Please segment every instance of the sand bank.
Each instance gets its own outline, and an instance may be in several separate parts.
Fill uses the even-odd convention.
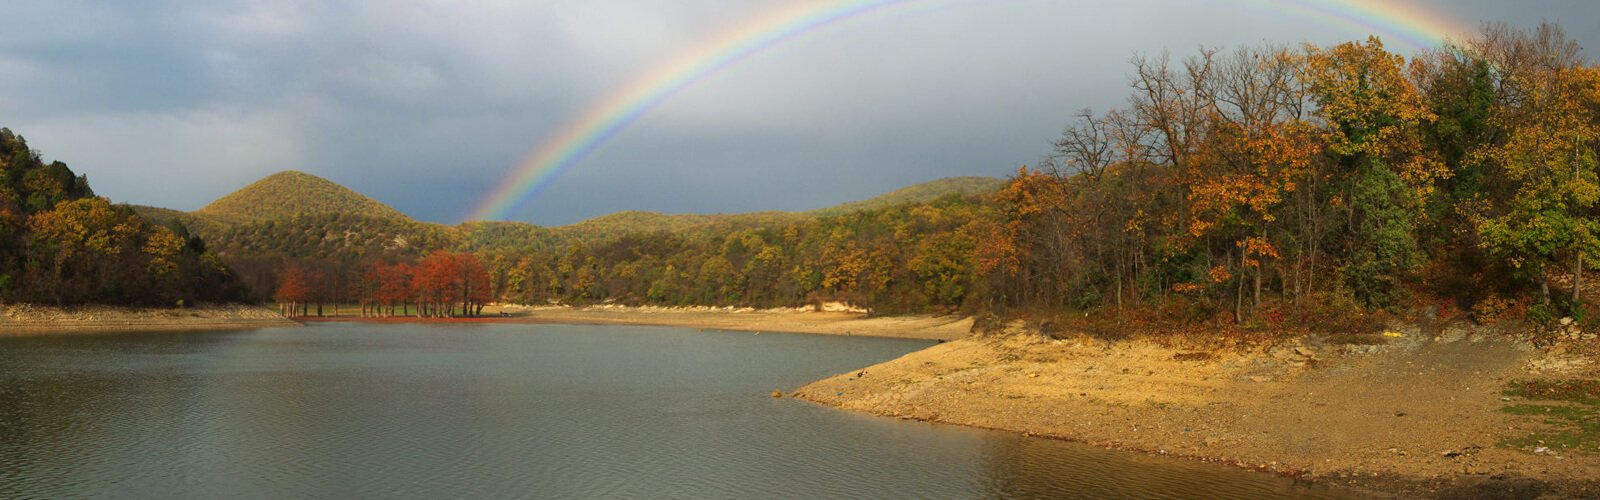
[[[1324,345],[1307,340],[1241,350],[1184,350],[1142,341],[1110,343],[1088,339],[1055,340],[1033,335],[966,339],[934,346],[889,362],[825,379],[798,389],[796,396],[838,408],[887,416],[988,428],[1079,441],[1107,447],[1186,457],[1387,492],[1502,497],[1513,493],[1600,494],[1600,455],[1556,449],[1537,452],[1498,445],[1505,440],[1539,430],[1540,421],[1503,412],[1512,400],[1501,394],[1509,381],[1518,379],[1595,377],[1593,358],[1550,352],[1460,331],[1439,339],[1411,332],[1382,346]]]
[[[205,306],[179,309],[155,308],[130,308],[95,306],[61,308],[22,304],[0,306],[0,335],[57,334],[144,331],[218,330],[301,326],[296,322],[285,318],[274,311],[264,307],[240,305]]]
[[[628,324],[670,326],[760,332],[776,332],[947,340],[957,339],[971,335],[972,319],[954,316],[912,316],[870,317],[864,313],[843,311],[821,312],[794,309],[678,308],[598,306],[583,308],[550,307],[519,310],[506,309],[519,321],[583,324]]]

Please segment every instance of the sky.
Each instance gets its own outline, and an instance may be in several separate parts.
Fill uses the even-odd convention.
[[[64,161],[113,201],[192,210],[274,171],[301,170],[341,183],[424,221],[458,223],[540,145],[590,109],[671,59],[774,9],[801,2],[782,0],[104,0],[24,0],[6,8],[7,28],[0,31],[0,124],[22,135],[49,160]],[[622,210],[707,213],[813,209],[869,197],[914,183],[958,175],[1006,176],[1041,159],[1078,109],[1109,110],[1127,105],[1130,57],[1169,50],[1178,58],[1203,47],[1232,47],[1263,42],[1331,44],[1377,34],[1403,55],[1413,50],[1394,34],[1307,13],[1339,7],[1320,0],[926,0],[853,18],[804,33],[693,82],[592,151],[506,219],[556,226]],[[1594,58],[1600,49],[1600,1],[1392,0],[1467,29],[1489,20],[1528,27],[1557,20]]]

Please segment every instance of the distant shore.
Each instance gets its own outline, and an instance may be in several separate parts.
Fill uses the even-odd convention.
[[[874,317],[859,312],[841,311],[818,312],[795,309],[684,308],[596,306],[581,308],[535,308],[518,317],[521,321],[581,324],[634,324],[758,332],[770,332],[940,340],[952,340],[968,336],[972,328],[972,319],[963,317],[921,315]]]
[[[453,318],[420,318],[412,316],[366,317],[349,314],[296,318],[308,322],[425,323],[498,323],[674,326],[688,328],[762,332],[941,340],[952,340],[969,336],[973,321],[967,317],[922,315],[874,317],[863,312],[833,308],[819,312],[804,308],[784,309],[764,309],[721,307],[670,307],[599,305],[579,307],[555,306],[487,306],[481,316]]]
[[[1540,350],[1497,337],[1459,332],[1434,336],[1410,331],[1384,345],[1333,345],[1306,338],[1275,345],[1223,349],[1184,349],[1143,341],[1104,342],[1089,338],[1055,340],[1036,335],[968,338],[931,347],[895,360],[827,378],[797,389],[793,396],[841,409],[899,418],[1001,430],[1081,442],[1104,447],[1191,458],[1386,493],[1497,498],[1536,491],[1563,496],[1600,496],[1600,454],[1549,446],[1549,451],[1504,446],[1504,442],[1545,429],[1539,419],[1508,414],[1503,408],[1526,402],[1501,394],[1512,380],[1595,378],[1594,359],[1562,349]]]
[[[185,308],[135,308],[96,306],[74,307],[54,307],[26,304],[0,305],[0,336],[47,334],[101,333],[147,331],[197,331],[302,326],[297,322],[286,318],[268,308],[245,305],[222,305]]]

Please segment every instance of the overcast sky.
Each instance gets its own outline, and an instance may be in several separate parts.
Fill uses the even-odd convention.
[[[24,0],[8,3],[0,39],[0,124],[22,134],[49,159],[65,161],[115,201],[191,210],[271,172],[293,168],[332,179],[426,221],[456,223],[535,147],[584,110],[673,56],[788,1],[782,0],[202,0]],[[758,54],[685,89],[567,172],[512,219],[554,226],[620,210],[704,213],[809,209],[872,196],[904,185],[954,175],[1004,176],[1040,158],[1076,109],[1104,110],[1125,105],[1130,56],[1169,49],[1176,55],[1261,41],[1330,43],[1365,37],[1365,30],[1259,0],[931,0],[829,26]],[[1525,26],[1556,19],[1595,56],[1600,1],[1465,2],[1420,0],[1410,2],[1467,27],[1493,19]],[[1382,31],[1399,52],[1411,49]]]

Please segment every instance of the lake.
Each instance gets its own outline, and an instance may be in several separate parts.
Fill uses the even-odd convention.
[[[0,498],[116,497],[121,498],[983,498],[1076,497],[1195,498],[1348,498],[1351,494],[1234,468],[981,430],[859,415],[768,394],[925,348],[929,341],[714,331],[657,327],[502,324],[439,325],[332,323],[298,328],[229,332],[0,337]]]

